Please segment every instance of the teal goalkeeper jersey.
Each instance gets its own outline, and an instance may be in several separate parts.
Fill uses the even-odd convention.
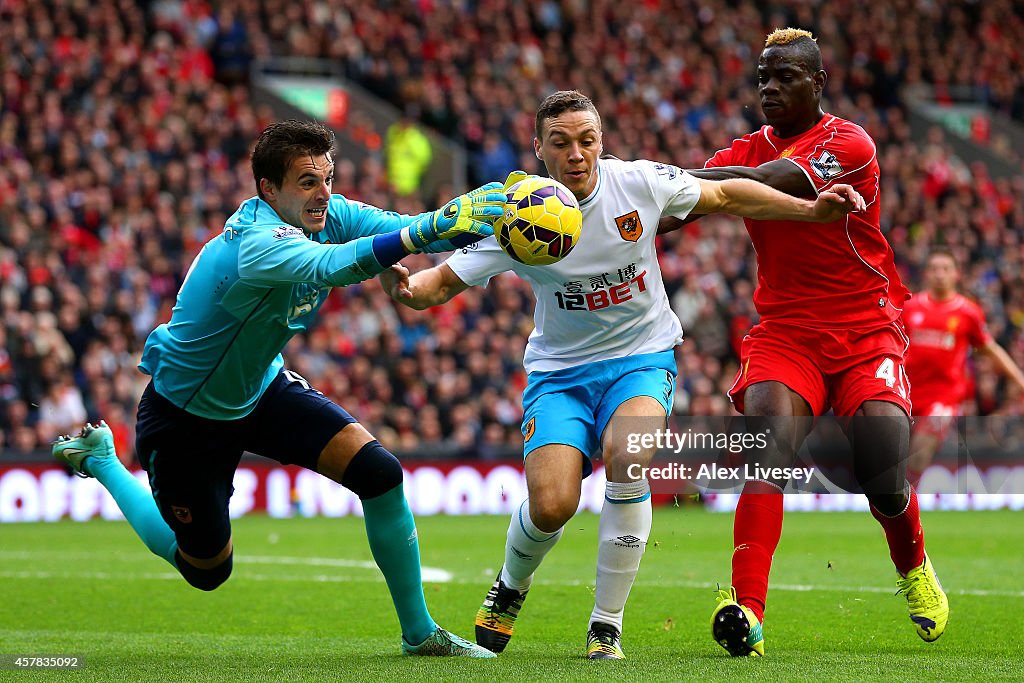
[[[157,327],[148,337],[138,369],[152,377],[156,391],[177,406],[202,417],[220,420],[240,419],[249,413],[283,366],[281,352],[291,337],[309,327],[332,288],[368,280],[385,269],[376,259],[372,246],[373,235],[396,231],[420,218],[386,211],[333,194],[329,204],[325,230],[309,237],[299,228],[284,223],[266,202],[256,197],[246,200],[226,222],[223,233],[208,242],[193,262],[178,293],[170,322]],[[448,241],[431,243],[427,251],[446,251],[454,248]]]

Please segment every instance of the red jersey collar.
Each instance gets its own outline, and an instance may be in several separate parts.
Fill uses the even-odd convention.
[[[802,133],[787,138],[783,138],[776,135],[772,126],[767,124],[764,128],[766,138],[772,145],[778,149],[784,149],[790,146],[795,142],[805,136],[816,134],[820,130],[825,128],[833,122],[836,117],[826,112],[823,117],[815,124],[810,128]]]

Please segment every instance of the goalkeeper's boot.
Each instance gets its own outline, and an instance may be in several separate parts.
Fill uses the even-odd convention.
[[[594,622],[590,627],[587,636],[586,658],[592,660],[606,659],[611,660],[624,660],[625,656],[621,648],[620,633],[614,626],[601,622]]]
[[[909,571],[906,576],[897,580],[898,594],[903,593],[907,599],[911,620],[915,625],[918,635],[927,642],[935,641],[943,634],[948,620],[949,612],[948,601],[927,554],[922,565]]]
[[[521,591],[506,586],[501,580],[501,570],[486,596],[476,615],[475,622],[476,643],[495,653],[501,653],[506,647],[513,634],[514,624],[519,614],[528,591]]]
[[[764,656],[764,642],[762,625],[751,609],[737,602],[735,588],[729,590],[719,589],[717,595],[718,604],[711,616],[711,627],[714,640],[729,652],[733,656]]]
[[[111,430],[102,419],[95,426],[91,423],[87,423],[77,436],[63,435],[59,436],[52,444],[52,454],[58,460],[70,466],[76,475],[87,479],[93,476],[84,469],[85,462],[88,458],[105,459],[117,459]]]
[[[466,657],[471,658],[496,658],[495,654],[439,627],[433,633],[421,643],[417,645],[409,645],[403,637],[401,644],[403,655],[410,656]]]

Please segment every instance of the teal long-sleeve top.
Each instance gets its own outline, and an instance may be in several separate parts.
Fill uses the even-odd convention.
[[[281,351],[293,336],[309,327],[332,288],[354,284],[373,277],[399,259],[397,239],[389,240],[392,259],[381,257],[379,235],[391,234],[430,214],[410,216],[387,211],[333,194],[329,203],[325,229],[309,236],[300,228],[284,223],[269,204],[257,197],[244,201],[226,223],[223,232],[206,243],[191,265],[179,291],[170,321],[157,327],[148,337],[138,369],[151,376],[156,391],[175,405],[195,415],[218,420],[240,419],[249,413],[284,365]],[[439,241],[427,246],[427,251],[438,252],[457,248],[451,241]]]

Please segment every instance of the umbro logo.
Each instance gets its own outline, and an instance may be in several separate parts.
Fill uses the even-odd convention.
[[[635,536],[627,534],[616,538],[616,543],[614,544],[622,547],[635,548],[639,548],[639,542],[641,539]]]
[[[513,553],[519,558],[523,560],[531,560],[534,556],[524,553],[512,545],[511,549]]]

